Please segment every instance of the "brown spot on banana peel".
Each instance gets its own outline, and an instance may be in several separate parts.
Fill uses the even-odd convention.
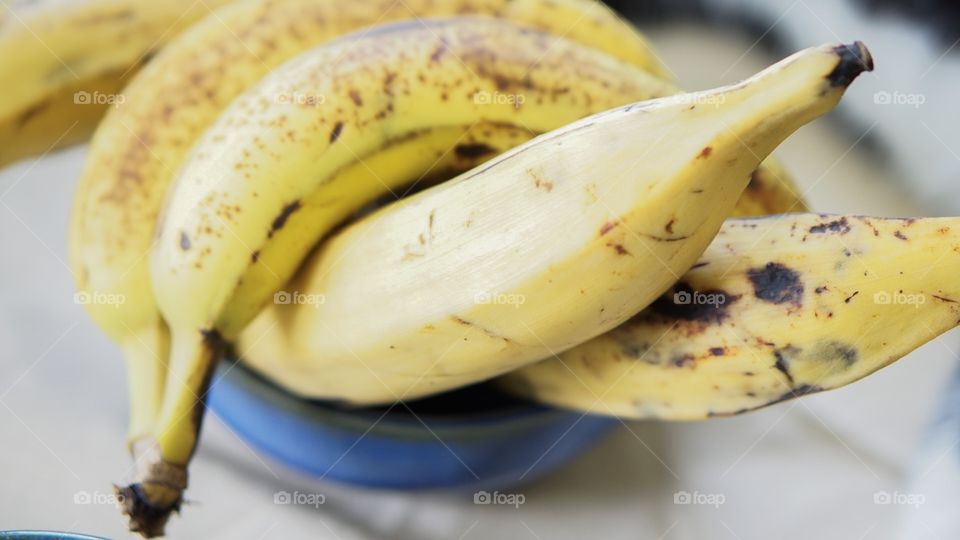
[[[607,246],[615,250],[618,255],[630,255],[630,253],[623,245],[619,243],[612,242],[607,244]]]
[[[820,234],[829,232],[832,233],[846,234],[851,231],[851,227],[848,222],[846,217],[844,217],[830,222],[817,225],[810,227],[809,232],[812,234]]]
[[[730,305],[739,300],[740,296],[731,295],[721,290],[695,291],[685,282],[679,282],[674,286],[673,291],[662,296],[650,305],[650,313],[677,321],[686,321],[710,324],[717,324],[727,319]],[[713,298],[713,303],[693,301],[697,298]],[[647,316],[644,311],[638,317]],[[677,301],[687,299],[689,301]]]
[[[712,151],[712,147],[710,146],[705,146],[697,156],[697,159],[705,159],[709,157],[711,155]]]
[[[605,223],[600,229],[599,232],[599,236],[603,236],[607,234],[619,224],[617,221],[610,221]]]
[[[273,221],[269,232],[268,233],[268,238],[272,238],[275,233],[283,227],[291,215],[302,207],[302,202],[299,200],[295,200],[285,206]]]
[[[909,239],[900,230],[896,230],[898,231],[895,231],[894,236],[899,239],[904,241],[908,241]]]
[[[501,340],[507,343],[512,343],[511,339],[505,336],[496,333],[488,329],[478,325],[470,321],[456,315],[451,315],[450,319],[458,324],[474,328],[491,338]]]
[[[179,239],[179,245],[182,250],[186,251],[190,249],[191,245],[190,239],[186,232],[181,232]]]
[[[838,46],[834,48],[834,53],[838,56],[839,60],[836,66],[832,72],[825,77],[833,87],[845,87],[850,85],[859,75],[865,71],[871,71],[875,68],[872,56],[864,44],[860,41],[857,41],[852,44]]]
[[[463,144],[459,144],[454,148],[454,152],[457,157],[463,159],[475,159],[498,152],[496,149],[485,143],[467,143]]]
[[[753,286],[755,296],[764,301],[775,304],[790,303],[798,307],[802,305],[804,288],[798,273],[779,263],[771,262],[764,267],[748,270],[747,275]]]
[[[330,134],[330,143],[333,144],[338,140],[342,133],[344,128],[344,124],[342,121],[338,121],[335,125]]]
[[[354,89],[351,89],[348,94],[351,99],[356,106],[360,108],[363,104],[363,100],[362,97],[358,91]]]

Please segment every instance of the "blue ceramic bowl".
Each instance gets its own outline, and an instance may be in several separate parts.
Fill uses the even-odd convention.
[[[222,364],[208,398],[208,406],[245,441],[272,459],[313,477],[359,486],[403,490],[436,488],[481,489],[501,489],[529,481],[560,467],[599,441],[618,422],[613,419],[539,406],[498,394],[485,384],[410,403],[415,415],[401,403],[391,408],[350,408],[332,403],[306,400],[293,396],[238,364]]]

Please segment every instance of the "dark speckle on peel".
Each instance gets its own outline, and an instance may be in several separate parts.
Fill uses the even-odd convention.
[[[798,273],[779,263],[770,262],[765,267],[748,270],[747,274],[754,288],[755,296],[761,300],[775,304],[791,303],[797,306],[802,304],[804,288]]]
[[[455,154],[460,158],[473,159],[481,157],[486,155],[495,153],[496,149],[484,143],[468,143],[457,145],[454,149]]]
[[[344,127],[344,122],[337,122],[331,132],[330,137],[330,142],[331,144],[337,141],[341,135]]]
[[[850,232],[851,228],[846,218],[845,217],[830,222],[812,226],[809,230],[810,233],[815,234],[820,234],[829,232],[843,234]]]
[[[613,221],[604,224],[601,228],[599,232],[600,236],[606,235],[608,233],[617,226],[617,222]]]
[[[185,232],[181,232],[179,240],[179,245],[181,249],[185,251],[190,249],[191,243],[189,237]]]
[[[710,156],[712,152],[712,147],[708,146],[705,146],[698,155],[697,158],[702,158],[704,159]]]
[[[268,236],[272,237],[274,233],[283,227],[292,214],[301,208],[301,203],[300,199],[286,205],[277,216],[272,223]]]
[[[705,323],[719,323],[727,319],[729,306],[741,297],[730,295],[722,290],[694,291],[687,283],[678,282],[675,286],[673,291],[661,297],[650,306],[650,310],[655,314],[682,321],[695,321]],[[701,301],[704,299],[713,299],[713,303]]]
[[[782,373],[783,373],[790,383],[792,385],[794,381],[793,376],[790,370],[790,362],[800,354],[801,350],[793,345],[788,345],[785,347],[774,351],[775,361],[774,367]]]

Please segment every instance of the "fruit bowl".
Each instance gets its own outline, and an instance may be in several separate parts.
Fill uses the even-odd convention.
[[[501,489],[533,480],[562,466],[601,440],[617,424],[618,420],[536,405],[506,396],[484,384],[390,408],[354,408],[335,403],[302,399],[287,392],[237,362],[224,362],[220,367],[208,399],[209,408],[250,445],[273,460],[314,478],[367,487],[400,490],[451,488],[464,490]]]

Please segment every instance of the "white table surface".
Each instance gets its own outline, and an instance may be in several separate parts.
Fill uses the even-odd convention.
[[[522,507],[475,506],[470,497],[435,494],[399,495],[315,484],[257,456],[213,415],[207,418],[201,446],[191,469],[190,504],[168,525],[171,538],[233,539],[364,538],[476,538],[855,539],[889,539],[907,507],[875,505],[874,492],[897,490],[960,347],[955,331],[863,381],[841,390],[807,397],[737,418],[678,424],[632,422],[561,472],[522,489],[527,501]],[[99,332],[73,299],[73,281],[65,260],[65,234],[73,188],[86,151],[78,148],[0,170],[0,255],[3,267],[0,295],[0,527],[73,530],[115,538],[128,537],[117,510],[108,504],[74,504],[75,494],[85,492],[95,500],[106,497],[111,483],[129,480],[128,458],[123,444],[126,415],[125,385],[119,351]],[[779,152],[819,210],[880,215],[923,214],[889,177],[829,121],[821,121],[792,137]],[[655,40],[688,88],[710,87],[750,43],[693,29],[655,32]],[[323,492],[327,502],[319,508],[273,505],[273,493],[279,489]],[[722,506],[674,505],[673,494],[680,490],[724,495]],[[756,52],[741,60],[723,79],[739,79],[770,60]],[[869,99],[869,90],[854,87],[848,99]]]

